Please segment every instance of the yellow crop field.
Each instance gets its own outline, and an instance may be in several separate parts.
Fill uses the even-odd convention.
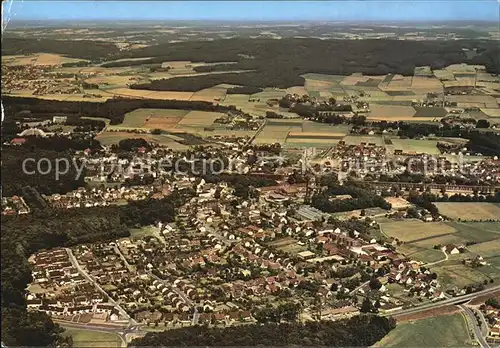
[[[416,112],[414,108],[410,106],[386,105],[374,104],[370,104],[370,111],[368,119],[395,120],[412,120]]]
[[[87,60],[81,59],[71,58],[56,54],[42,53],[30,55],[10,55],[2,56],[2,64],[14,66],[23,65],[49,66],[56,65],[60,65],[64,63],[84,61]]]
[[[120,96],[125,97],[135,98],[156,99],[161,99],[184,100],[197,100],[190,98],[193,96],[193,92],[187,92],[165,91],[158,91],[142,90],[138,90],[126,88],[107,89],[107,92]]]
[[[212,112],[202,111],[189,111],[178,123],[176,128],[193,127],[206,127],[211,126],[216,119],[226,115],[223,113]]]
[[[213,87],[201,90],[196,92],[192,95],[191,100],[203,101],[214,102],[218,102],[225,99],[226,93],[226,88]]]
[[[295,86],[286,89],[286,93],[291,94],[297,94],[302,96],[303,95],[307,95],[308,93],[304,86]]]

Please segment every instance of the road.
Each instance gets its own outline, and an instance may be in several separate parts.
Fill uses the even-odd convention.
[[[427,267],[430,266],[438,264],[448,260],[449,258],[447,253],[442,250],[441,250],[445,257],[446,258],[433,262],[424,264],[423,266]]]
[[[135,271],[133,267],[129,264],[125,257],[118,246],[115,245],[114,248],[115,253],[117,253],[120,257],[122,261],[123,261],[129,272],[133,272]]]
[[[442,307],[450,305],[454,305],[470,300],[475,297],[493,292],[500,290],[500,285],[490,288],[477,292],[461,296],[455,297],[441,301],[428,304],[412,308],[406,309],[385,313],[379,314],[382,316],[394,316],[410,314],[431,309],[436,308]]]
[[[264,121],[258,129],[251,138],[247,141],[246,145],[250,145],[257,136],[263,129],[267,123],[267,119],[264,120]]]
[[[176,287],[170,282],[162,279],[151,272],[148,272],[149,275],[155,279],[159,281],[164,283],[167,287],[171,289],[188,305],[194,309],[193,317],[192,321],[193,325],[197,325],[199,318],[199,314],[196,305],[183,291]]]
[[[366,281],[366,282],[360,285],[349,293],[349,295],[352,295],[359,291],[362,287],[366,286],[369,282],[370,281]]]
[[[152,229],[154,235],[159,241],[161,243],[165,246],[167,246],[167,244],[165,238],[160,231],[160,228],[159,228],[155,226]]]
[[[474,314],[473,310],[472,310],[468,307],[464,305],[459,305],[460,308],[464,311],[467,316],[469,320],[468,320],[471,324],[473,327],[475,338],[478,342],[481,347],[484,348],[489,348],[489,344],[486,341],[480,326],[479,327],[478,322]]]
[[[79,264],[76,258],[73,254],[71,249],[65,248],[66,251],[72,263],[81,275],[97,288],[99,291],[107,296],[109,300],[108,301],[114,305],[118,310],[121,316],[129,321],[129,326],[137,326],[138,324],[134,319],[130,317],[126,311],[113,299],[105,292],[95,280],[91,278],[88,274]]]
[[[222,234],[213,227],[208,225],[204,225],[208,234],[213,234],[215,237],[217,239],[225,245],[227,246],[231,246],[232,244],[236,242],[236,240],[230,240],[222,235]]]
[[[123,326],[99,325],[94,324],[78,323],[71,323],[66,321],[62,321],[55,319],[53,319],[54,322],[60,324],[62,327],[93,331],[112,333],[118,335],[122,342],[122,347],[127,347],[127,341],[128,343],[127,334],[144,335],[148,332],[142,330],[140,326],[125,327]]]

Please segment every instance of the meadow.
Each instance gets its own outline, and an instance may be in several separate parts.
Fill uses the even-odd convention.
[[[382,232],[387,236],[399,239],[400,241],[409,242],[430,238],[453,233],[457,230],[449,226],[442,222],[424,222],[420,220],[413,220],[398,221],[380,224]]]
[[[121,347],[122,343],[121,339],[115,334],[106,332],[86,330],[73,328],[65,328],[64,336],[72,336],[73,342],[73,347],[90,348],[107,347],[112,348],[117,347],[115,348]]]
[[[431,154],[432,155],[438,155],[441,153],[437,147],[438,140],[427,140],[405,139],[391,139],[395,149],[399,149],[406,153],[410,152]]]
[[[14,66],[25,65],[46,66],[61,65],[64,63],[85,62],[88,61],[84,59],[70,58],[59,54],[43,53],[39,53],[31,55],[2,55],[2,64]]]
[[[124,120],[120,125],[114,126],[110,126],[110,129],[128,129],[133,128],[156,129],[162,129],[167,130],[175,127],[178,122],[190,112],[188,110],[168,109],[137,109],[126,114]]]
[[[464,221],[473,220],[500,220],[500,207],[498,204],[481,202],[482,203],[473,202],[469,203],[469,202],[437,202],[435,203],[439,210],[440,213],[451,219]]]
[[[459,347],[472,346],[472,342],[468,332],[469,332],[468,326],[466,320],[462,314],[453,314],[433,317],[410,322],[400,323],[386,336],[373,347]]]
[[[424,222],[417,220],[409,220],[390,222],[381,219],[380,224],[382,233],[405,242],[397,247],[397,251],[414,260],[433,264],[430,268],[438,274],[440,282],[446,290],[455,286],[462,287],[476,283],[490,282],[491,278],[495,281],[500,279],[500,258],[498,252],[500,248],[500,222],[483,222],[479,223],[473,222]],[[446,255],[439,249],[434,249],[435,245],[444,246],[449,244],[466,246],[467,252],[453,255]],[[462,259],[474,258],[477,254],[483,257],[487,265],[475,268],[462,264]]]
[[[105,146],[109,146],[114,144],[118,144],[121,140],[133,138],[142,138],[148,141],[156,143],[167,147],[173,150],[180,151],[188,150],[190,146],[179,143],[183,139],[174,135],[166,134],[152,135],[154,134],[138,134],[127,132],[107,132],[102,132],[97,135],[96,138],[101,144]]]

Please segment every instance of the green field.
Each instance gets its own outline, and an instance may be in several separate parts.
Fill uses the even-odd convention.
[[[189,110],[167,109],[137,109],[126,114],[125,115],[123,122],[119,125],[109,127],[113,129],[134,128],[142,128],[155,129],[153,128],[168,129],[173,128],[180,120],[189,113]]]
[[[500,239],[495,240],[473,245],[468,248],[471,252],[476,253],[480,255],[485,258],[494,257],[499,255],[500,251]]]
[[[410,219],[401,221],[397,221],[386,223],[381,223],[380,225],[382,232],[386,235],[400,240],[406,242],[419,241],[424,239],[428,239],[456,232],[454,228],[449,226],[442,222],[424,222],[420,220]]]
[[[447,261],[433,267],[432,270],[438,274],[438,279],[445,290],[456,287],[461,288],[473,284],[482,283],[486,280],[489,281],[491,277],[481,271],[483,267],[473,268],[456,261]]]
[[[187,150],[190,146],[179,143],[178,141],[183,140],[177,136],[171,135],[161,134],[157,135],[149,134],[140,134],[124,132],[102,132],[95,138],[103,145],[108,146],[114,144],[118,144],[120,140],[135,138],[142,138],[147,141],[154,142],[172,149],[173,150],[180,151]]]
[[[373,143],[377,145],[378,146],[383,146],[384,142],[383,137],[379,136],[360,136],[348,135],[343,139],[347,145],[358,145],[363,142],[367,144],[369,143]]]
[[[436,145],[439,142],[436,140],[426,140],[404,139],[393,139],[393,144],[395,149],[403,150],[403,152],[410,152],[412,151],[418,153],[424,153],[433,155],[437,155],[441,154]]]
[[[412,322],[401,323],[385,337],[374,346],[378,347],[456,347],[473,346],[469,334],[469,330],[465,319],[462,314],[456,314],[443,316],[428,318]]]
[[[496,239],[500,239],[500,222],[466,222],[468,223],[460,222],[448,222],[447,224],[453,227],[458,231],[455,235],[465,239],[469,241],[474,241],[479,243],[487,242]]]
[[[109,348],[121,347],[121,339],[115,334],[106,332],[98,331],[85,330],[73,328],[66,328],[64,334],[66,336],[72,336],[73,342],[73,347],[82,348],[106,347]]]

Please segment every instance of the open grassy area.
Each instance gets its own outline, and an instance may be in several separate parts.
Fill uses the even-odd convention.
[[[157,128],[162,129],[171,129],[185,116],[190,112],[188,110],[168,109],[144,109],[140,108],[126,114],[124,120],[119,126],[112,126],[112,128],[142,128],[153,129]]]
[[[462,314],[454,314],[423,319],[413,322],[401,323],[385,337],[374,346],[378,347],[457,347],[472,346],[467,324]]]
[[[482,283],[486,280],[488,282],[490,278],[488,275],[481,272],[482,267],[474,268],[464,265],[457,261],[446,261],[438,265],[433,266],[432,270],[438,274],[438,278],[444,289],[454,288],[455,287],[462,288],[468,285]]]
[[[108,146],[114,144],[118,144],[120,141],[125,139],[140,138],[166,146],[172,149],[181,151],[189,148],[189,146],[179,143],[181,139],[173,135],[168,135],[162,134],[158,135],[146,134],[140,134],[125,132],[102,132],[96,136],[96,140],[98,140],[103,145]]]
[[[57,54],[43,53],[39,53],[31,55],[8,55],[2,56],[2,64],[19,66],[20,65],[28,65],[45,66],[60,65],[64,63],[71,63],[76,62],[87,61],[84,59],[71,58],[61,55]]]
[[[482,256],[483,257],[489,257],[498,256],[500,252],[500,239],[495,240],[473,245],[468,248],[471,252],[476,253]]]
[[[190,111],[178,122],[176,128],[193,127],[199,127],[203,128],[204,127],[211,126],[216,119],[221,117],[226,114],[214,112],[200,111]]]
[[[500,220],[500,206],[494,203],[460,202],[437,202],[435,203],[441,214],[445,215],[451,219],[460,219],[461,221],[476,220]]]
[[[487,242],[496,239],[500,239],[500,222],[448,222],[446,223],[454,228],[458,231],[454,234],[459,237],[460,237],[469,241],[473,241],[479,243]]]
[[[406,153],[410,152],[423,153],[434,155],[438,155],[441,153],[436,146],[438,142],[437,140],[426,140],[404,139],[392,139],[393,144],[395,149],[401,150]]]
[[[380,224],[383,233],[390,237],[396,238],[405,242],[409,242],[438,236],[455,232],[454,228],[441,222],[424,222],[420,220],[415,220],[411,220],[397,221]]]
[[[308,249],[304,246],[299,245],[297,240],[293,238],[289,237],[285,237],[274,241],[268,244],[284,252],[290,253],[294,253],[295,254],[306,250]]]
[[[156,230],[157,232],[158,228],[154,226],[143,226],[145,227],[138,228],[134,228],[129,230],[130,232],[130,237],[140,239],[147,236],[154,236]]]
[[[64,335],[68,336],[72,336],[73,342],[73,347],[83,348],[106,347],[112,348],[117,347],[121,347],[121,340],[116,334],[107,332],[86,330],[79,329],[73,328],[66,328]]]

